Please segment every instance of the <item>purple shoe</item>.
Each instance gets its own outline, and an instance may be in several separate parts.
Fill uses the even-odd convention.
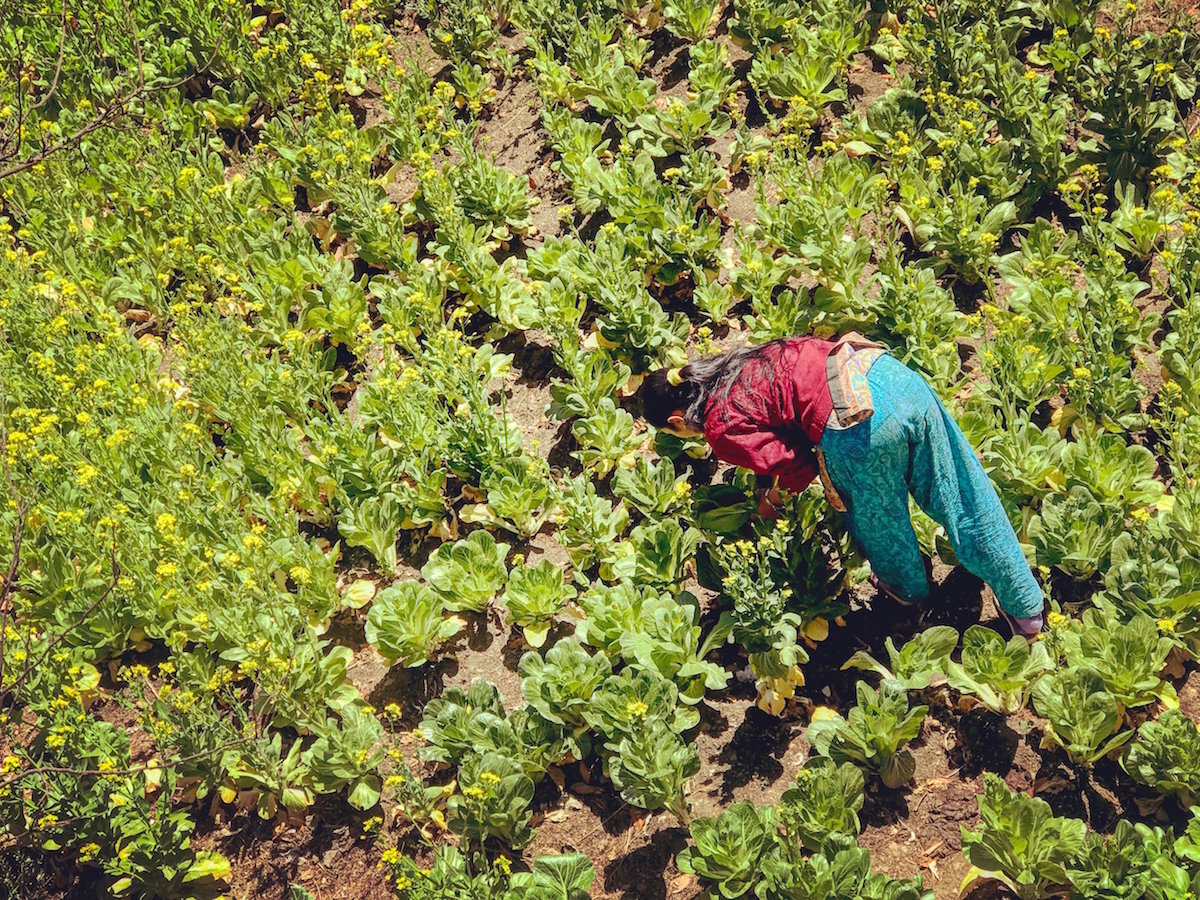
[[[1042,632],[1045,617],[1040,613],[1030,618],[1015,618],[1002,609],[997,607],[998,611],[1009,627],[1011,632],[1015,636],[1020,635],[1030,641]]]

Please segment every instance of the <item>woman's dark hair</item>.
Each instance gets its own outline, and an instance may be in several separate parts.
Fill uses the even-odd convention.
[[[665,427],[670,416],[681,410],[686,424],[691,428],[704,429],[707,405],[713,397],[726,395],[748,361],[760,355],[769,344],[740,348],[694,362],[682,368],[680,385],[671,385],[668,375],[669,369],[661,368],[646,376],[639,391],[643,417],[656,428]]]

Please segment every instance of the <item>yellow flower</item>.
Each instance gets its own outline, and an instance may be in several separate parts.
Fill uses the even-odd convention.
[[[1069,617],[1057,611],[1051,611],[1047,616],[1047,620],[1048,626],[1052,629],[1061,628],[1069,623]]]

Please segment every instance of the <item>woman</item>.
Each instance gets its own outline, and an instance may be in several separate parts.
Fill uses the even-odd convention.
[[[924,379],[875,345],[853,334],[834,342],[808,337],[789,338],[708,358],[679,369],[661,369],[647,376],[640,391],[644,415],[650,423],[680,437],[704,437],[718,458],[771,478],[776,486],[760,491],[760,513],[773,518],[780,502],[777,487],[800,492],[820,473],[830,502],[845,513],[848,530],[872,565],[874,585],[907,607],[927,599],[931,588],[909,513],[909,495],[943,527],[964,566],[990,585],[1013,632],[1032,637],[1042,629],[1043,598],[996,493],[967,439]]]

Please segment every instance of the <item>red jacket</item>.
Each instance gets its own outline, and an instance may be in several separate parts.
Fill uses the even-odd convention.
[[[765,345],[760,353],[748,360],[725,396],[713,396],[706,408],[704,436],[718,458],[761,474],[777,477],[780,485],[792,491],[802,490],[816,477],[817,469],[814,448],[821,438],[833,407],[826,374],[826,359],[835,346],[833,342],[801,336]]]

